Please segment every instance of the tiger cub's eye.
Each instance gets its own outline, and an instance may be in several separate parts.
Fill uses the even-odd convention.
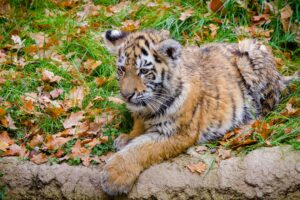
[[[140,69],[140,73],[143,74],[147,74],[149,71],[149,69]]]

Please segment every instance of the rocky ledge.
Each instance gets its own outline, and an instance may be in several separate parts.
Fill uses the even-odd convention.
[[[0,170],[4,175],[1,180],[2,184],[7,185],[6,199],[79,199],[219,199],[300,199],[300,151],[293,150],[290,146],[280,146],[282,147],[263,148],[255,150],[244,156],[232,157],[226,160],[223,160],[216,164],[214,155],[209,154],[203,155],[195,154],[192,149],[188,150],[189,154],[185,154],[166,162],[151,167],[142,173],[129,195],[125,196],[112,198],[108,196],[101,190],[100,179],[101,166],[86,167],[80,166],[70,166],[66,164],[52,165],[47,164],[37,165],[31,162],[23,161],[13,157],[4,158],[0,160]],[[201,160],[205,161],[209,166],[208,170],[200,175],[196,173],[191,173],[185,166],[191,163],[195,163]]]

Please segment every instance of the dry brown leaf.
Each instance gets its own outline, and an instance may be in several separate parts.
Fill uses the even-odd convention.
[[[116,104],[124,104],[125,102],[121,99],[117,97],[108,97],[107,100],[112,102]]]
[[[113,13],[117,13],[126,8],[126,6],[127,8],[130,2],[128,1],[121,1],[120,3],[113,6],[108,7],[106,16],[112,16]]]
[[[10,145],[7,151],[5,151],[2,155],[1,153],[1,157],[6,156],[17,156],[24,157],[28,156],[28,155],[25,145],[22,145],[20,146],[16,144],[11,144],[13,145]]]
[[[51,106],[52,107],[48,107],[47,106],[46,111],[52,118],[57,118],[65,114],[65,110],[63,108],[59,107],[55,107]]]
[[[11,117],[9,113],[3,120],[4,124],[2,123],[4,127],[14,130],[18,129],[17,128],[15,125],[15,123],[13,119]]]
[[[71,89],[69,96],[69,98],[72,102],[72,106],[74,107],[79,106],[77,107],[82,108],[82,103],[85,93],[85,91],[83,87],[81,86],[77,86],[79,87],[75,87]]]
[[[3,108],[0,108],[0,118],[4,117],[5,116],[6,112]]]
[[[58,97],[62,94],[63,94],[64,90],[62,89],[55,89],[51,91],[50,94],[50,95],[52,99],[56,99]]]
[[[102,62],[100,60],[96,61],[92,59],[88,59],[86,62],[82,63],[80,70],[82,72],[86,72],[88,75],[92,75],[91,74],[93,71],[94,70],[100,65],[101,65]]]
[[[7,143],[9,145],[16,143],[14,142],[15,141],[11,139],[6,131],[2,131],[4,132],[1,132],[0,137],[0,141]]]
[[[209,28],[211,32],[211,38],[214,39],[217,33],[217,31],[219,28],[220,27],[214,24],[209,24]]]
[[[231,150],[230,149],[228,150],[222,149],[224,148],[219,148],[217,151],[217,155],[223,160],[227,159],[231,157]]]
[[[109,138],[107,137],[109,136],[101,136],[100,138],[101,144],[103,144],[107,143]]]
[[[60,81],[62,78],[62,77],[54,75],[54,73],[49,71],[45,69],[45,70],[42,71],[42,81],[49,82],[53,83],[56,82]]]
[[[45,155],[47,154],[42,153],[38,153],[40,154],[35,155],[34,154],[30,160],[34,162],[36,164],[42,164],[47,162],[48,160],[47,156]]]
[[[286,5],[285,7],[281,9],[280,14],[281,17],[280,20],[282,24],[284,32],[288,32],[290,24],[290,19],[293,13],[293,11],[289,5]]]
[[[25,100],[24,103],[24,107],[26,111],[30,113],[31,112],[34,110],[33,101],[31,100]]]
[[[90,122],[89,129],[87,132],[89,134],[97,135],[101,130],[103,124],[94,122],[92,122],[91,124]]]
[[[181,14],[179,18],[181,21],[184,21],[191,16],[193,16],[191,15],[195,12],[191,9],[188,9],[183,12]]]
[[[89,165],[91,160],[89,156],[91,151],[91,150],[88,149],[84,147],[82,147],[82,144],[80,140],[77,140],[77,141],[73,147],[72,146],[72,150],[71,157],[78,157],[82,160],[83,164],[83,165],[87,166]]]
[[[33,148],[43,143],[44,138],[43,137],[43,136],[38,134],[37,136],[36,134],[28,144],[31,148]]]
[[[15,45],[11,48],[18,49],[19,49],[23,47],[23,43],[21,39],[18,35],[12,35],[11,38],[13,41]]]
[[[9,144],[1,140],[0,141],[0,150],[5,152],[9,146]]]
[[[260,14],[262,15],[252,16],[251,19],[253,22],[265,21],[268,21],[270,16],[269,14]]]
[[[46,140],[45,144],[44,142],[45,148],[46,146],[48,150],[51,150],[58,149],[63,145],[72,139],[71,137],[55,137],[52,135],[47,135]]]
[[[223,9],[223,2],[220,0],[211,0],[208,5],[211,11],[216,12],[217,12]]]
[[[195,149],[196,152],[200,154],[205,154],[203,153],[207,152],[208,148],[205,146],[197,146]]]
[[[84,117],[84,112],[82,111],[78,111],[80,112],[72,113],[71,114],[64,122],[63,125],[65,129],[66,129],[70,128],[79,124],[80,122]]]
[[[140,22],[139,20],[135,21],[131,20],[127,20],[123,22],[122,21],[122,25],[121,29],[124,31],[132,32],[133,31],[138,30],[140,26]]]
[[[49,39],[47,34],[41,32],[39,33],[31,33],[29,34],[30,36],[35,42],[38,48],[42,48],[46,47],[46,43],[49,43]]]
[[[255,132],[259,133],[262,137],[263,139],[267,139],[270,135],[272,131],[271,129],[270,131],[270,125],[268,123],[261,121],[257,120],[252,124],[252,128],[253,128]]]
[[[299,142],[300,142],[300,134],[298,134],[296,138],[296,141]]]
[[[110,78],[102,77],[96,77],[95,80],[96,85],[99,87],[100,87],[109,81],[113,79]]]
[[[65,151],[61,149],[58,149],[54,155],[56,158],[60,158],[65,155]]]
[[[288,134],[292,132],[292,128],[286,128],[285,130],[284,128],[284,133],[287,134]]]
[[[100,143],[99,139],[95,138],[94,138],[89,142],[87,144],[89,147],[91,149],[97,145],[97,144],[101,144],[103,142],[101,141]]]
[[[300,115],[300,98],[299,98],[294,97],[290,99],[286,105],[286,107],[283,112],[281,112],[282,115],[290,117],[296,116]]]
[[[200,174],[204,172],[207,168],[207,165],[203,162],[198,162],[200,163],[186,165],[186,166],[192,173],[197,172]]]

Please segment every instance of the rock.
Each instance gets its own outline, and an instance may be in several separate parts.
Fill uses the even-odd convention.
[[[143,172],[140,176],[132,190],[127,196],[116,197],[113,199],[226,199],[300,199],[300,151],[292,150],[291,146],[280,146],[282,147],[263,148],[255,150],[244,156],[234,157],[220,161],[219,165],[214,161],[215,157],[209,153],[202,155],[188,152],[193,155],[184,154],[173,159],[151,167]],[[70,166],[66,164],[54,165],[45,164],[39,165],[26,161],[21,161],[17,158],[9,157],[0,160],[0,170],[4,175],[1,181],[7,185],[8,191],[6,195],[6,199],[112,199],[102,192],[100,184],[100,177],[101,166],[86,167],[82,166]],[[208,170],[202,174],[192,173],[185,167],[187,164],[199,162],[200,160],[204,161],[208,166]]]

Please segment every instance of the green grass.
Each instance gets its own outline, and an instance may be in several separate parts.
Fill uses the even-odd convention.
[[[12,9],[4,16],[0,17],[0,49],[4,49],[7,54],[11,56],[24,57],[28,64],[23,68],[12,63],[0,66],[0,70],[7,73],[5,82],[0,85],[0,95],[4,102],[11,102],[10,108],[0,105],[15,121],[18,130],[8,129],[1,125],[0,130],[7,130],[11,136],[22,138],[32,131],[23,125],[24,120],[32,120],[36,122],[42,134],[54,134],[64,129],[62,124],[67,115],[54,118],[42,109],[36,108],[42,114],[38,116],[29,114],[20,109],[23,105],[21,100],[25,93],[36,92],[40,86],[46,87],[50,90],[57,88],[63,89],[64,93],[59,99],[64,100],[69,92],[74,86],[81,85],[90,89],[83,99],[83,109],[85,109],[94,98],[98,96],[105,98],[119,94],[116,80],[111,80],[99,88],[94,81],[96,77],[104,77],[109,78],[115,76],[115,58],[105,49],[100,36],[103,31],[114,28],[121,28],[122,22],[129,19],[140,21],[140,29],[168,29],[173,37],[185,45],[200,45],[211,42],[235,42],[247,35],[237,35],[234,30],[239,26],[251,26],[251,15],[249,9],[258,15],[263,13],[262,0],[258,0],[256,4],[247,5],[247,9],[240,6],[235,0],[225,0],[224,9],[220,12],[207,15],[209,11],[205,1],[196,1],[192,0],[184,1],[164,1],[170,6],[162,7],[163,1],[156,2],[156,7],[148,7],[136,1],[129,2],[129,6],[111,16],[107,16],[106,11],[111,5],[116,5],[120,1],[94,0],[94,4],[102,6],[97,15],[88,17],[84,20],[88,25],[84,33],[79,33],[81,23],[76,14],[84,9],[84,4],[80,3],[70,8],[56,5],[50,1],[8,0]],[[286,75],[290,75],[295,71],[300,70],[299,47],[295,40],[295,33],[290,31],[285,33],[280,22],[280,13],[270,15],[271,23],[260,26],[266,30],[273,29],[269,43],[274,50],[281,50],[274,53],[277,57],[281,57],[284,61],[284,66],[279,70]],[[120,134],[130,130],[132,123],[128,112],[123,105],[117,105],[105,100],[93,103],[93,108],[110,109],[119,112],[113,123],[103,127],[102,133],[109,136],[109,142],[95,146],[92,151],[92,155],[101,155],[113,150],[113,138]],[[66,60],[74,66],[75,71],[72,75],[68,70],[61,68],[59,64],[49,58],[35,58],[26,49],[35,43],[29,33],[45,33],[54,40],[59,40],[60,44],[54,45],[53,51],[64,56]],[[299,132],[300,117],[286,118],[283,125],[275,125],[271,128],[276,132],[269,138],[272,145],[279,145],[285,143],[293,145],[296,149],[300,149],[300,144],[294,139]],[[296,82],[296,90],[291,95],[282,97],[281,105],[264,120],[268,121],[281,117],[280,113],[284,108],[288,99],[294,96],[300,99],[300,83]],[[276,5],[279,10],[288,4],[292,6],[294,12],[291,18],[291,22],[300,21],[300,7],[294,0],[287,1],[279,0]],[[44,68],[64,78],[59,83],[47,84],[41,81],[41,72]],[[80,66],[88,59],[101,60],[101,64],[90,75],[80,71]],[[18,34],[23,42],[25,47],[19,50],[8,49],[7,45],[12,44],[11,35]],[[194,13],[184,21],[179,20],[180,14],[178,7],[182,10],[193,9]],[[219,26],[215,39],[210,37],[210,31],[208,27],[211,23]],[[250,150],[266,144],[261,139],[258,143],[246,148]],[[284,129],[290,127],[295,131],[288,135],[284,134]],[[73,140],[66,144],[67,152],[75,144]],[[290,52],[291,58],[286,59],[281,52]],[[74,159],[69,163],[76,164],[81,161]],[[41,55],[47,53],[42,48]],[[73,112],[80,108],[72,108]],[[93,28],[93,24],[98,25]]]

